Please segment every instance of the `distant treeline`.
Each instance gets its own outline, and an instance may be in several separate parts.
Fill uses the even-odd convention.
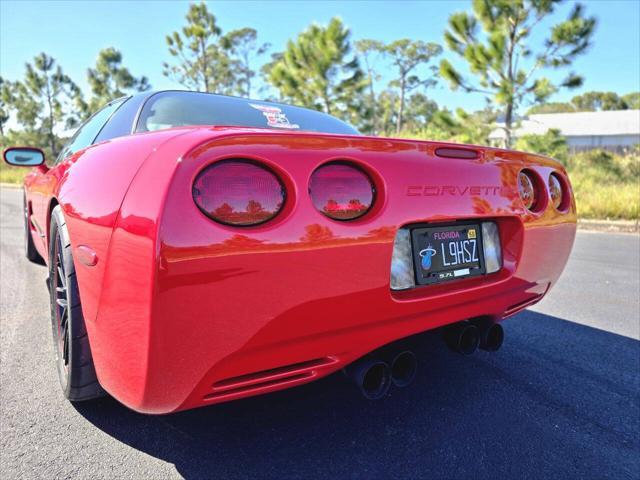
[[[443,32],[443,45],[416,39],[401,39],[388,43],[372,39],[352,40],[350,30],[336,17],[326,25],[312,24],[287,43],[283,51],[273,53],[271,45],[260,40],[257,30],[248,27],[225,32],[205,3],[189,5],[183,28],[164,37],[170,61],[163,64],[163,73],[188,89],[283,101],[327,112],[351,123],[365,134],[396,135],[468,142],[485,142],[493,122],[498,118],[505,123],[508,145],[519,114],[529,107],[531,112],[619,108],[638,108],[639,93],[619,97],[613,93],[589,92],[563,104],[545,102],[559,89],[580,87],[583,78],[570,71],[561,82],[554,82],[545,76],[545,72],[558,69],[568,70],[574,59],[585,52],[591,44],[596,23],[595,18],[587,16],[581,4],[573,4],[568,17],[552,26],[543,44],[531,45],[530,37],[562,1],[556,0],[473,0],[468,11],[452,14]],[[147,77],[134,75],[124,64],[121,51],[111,46],[100,51],[95,65],[87,70],[88,92],[82,91],[51,55],[42,52],[26,65],[24,78],[17,81],[0,80],[0,143],[37,145],[46,149],[50,157],[62,147],[61,132],[73,128],[111,99],[151,88]],[[429,89],[444,81],[452,88],[485,95],[488,107],[478,112],[450,111],[437,105],[429,96]],[[467,65],[469,74],[464,75],[450,62],[454,58]]]

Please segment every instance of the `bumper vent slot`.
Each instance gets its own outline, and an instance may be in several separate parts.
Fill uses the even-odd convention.
[[[538,302],[545,294],[538,294],[522,302],[513,305],[506,310],[504,314],[504,317],[512,316],[513,315]]]
[[[330,357],[324,357],[257,372],[229,378],[213,383],[213,392],[203,397],[206,399],[211,399],[240,393],[253,390],[258,390],[299,381],[317,376],[316,370],[336,363],[338,359]]]

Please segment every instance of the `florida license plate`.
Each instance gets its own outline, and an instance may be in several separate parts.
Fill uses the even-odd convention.
[[[425,285],[485,274],[482,240],[482,231],[479,224],[458,224],[454,225],[412,229],[412,235],[413,251],[417,283]]]

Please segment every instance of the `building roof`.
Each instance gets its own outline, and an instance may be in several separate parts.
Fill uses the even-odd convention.
[[[602,136],[625,135],[640,135],[640,110],[618,110],[614,111],[579,112],[569,113],[536,114],[530,115],[521,121],[520,126],[513,132],[515,137],[531,134],[544,134],[550,129],[559,129],[562,135],[569,137],[578,136]],[[501,127],[491,132],[489,139],[504,139],[504,131]]]

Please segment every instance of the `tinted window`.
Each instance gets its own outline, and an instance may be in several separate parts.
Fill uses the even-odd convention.
[[[133,125],[141,105],[148,98],[148,94],[137,94],[131,97],[122,104],[109,119],[92,143],[97,143],[118,137],[129,135],[132,133]]]
[[[94,140],[104,125],[111,116],[121,105],[125,99],[119,99],[109,103],[101,110],[96,113],[85,123],[80,127],[72,139],[62,151],[57,159],[59,161],[80,150],[92,144]]]
[[[344,122],[323,113],[303,108],[267,102],[196,92],[162,92],[151,96],[144,106],[135,131],[140,132],[192,125],[235,126],[266,128],[282,130],[298,130],[345,134],[358,134],[357,130]]]

